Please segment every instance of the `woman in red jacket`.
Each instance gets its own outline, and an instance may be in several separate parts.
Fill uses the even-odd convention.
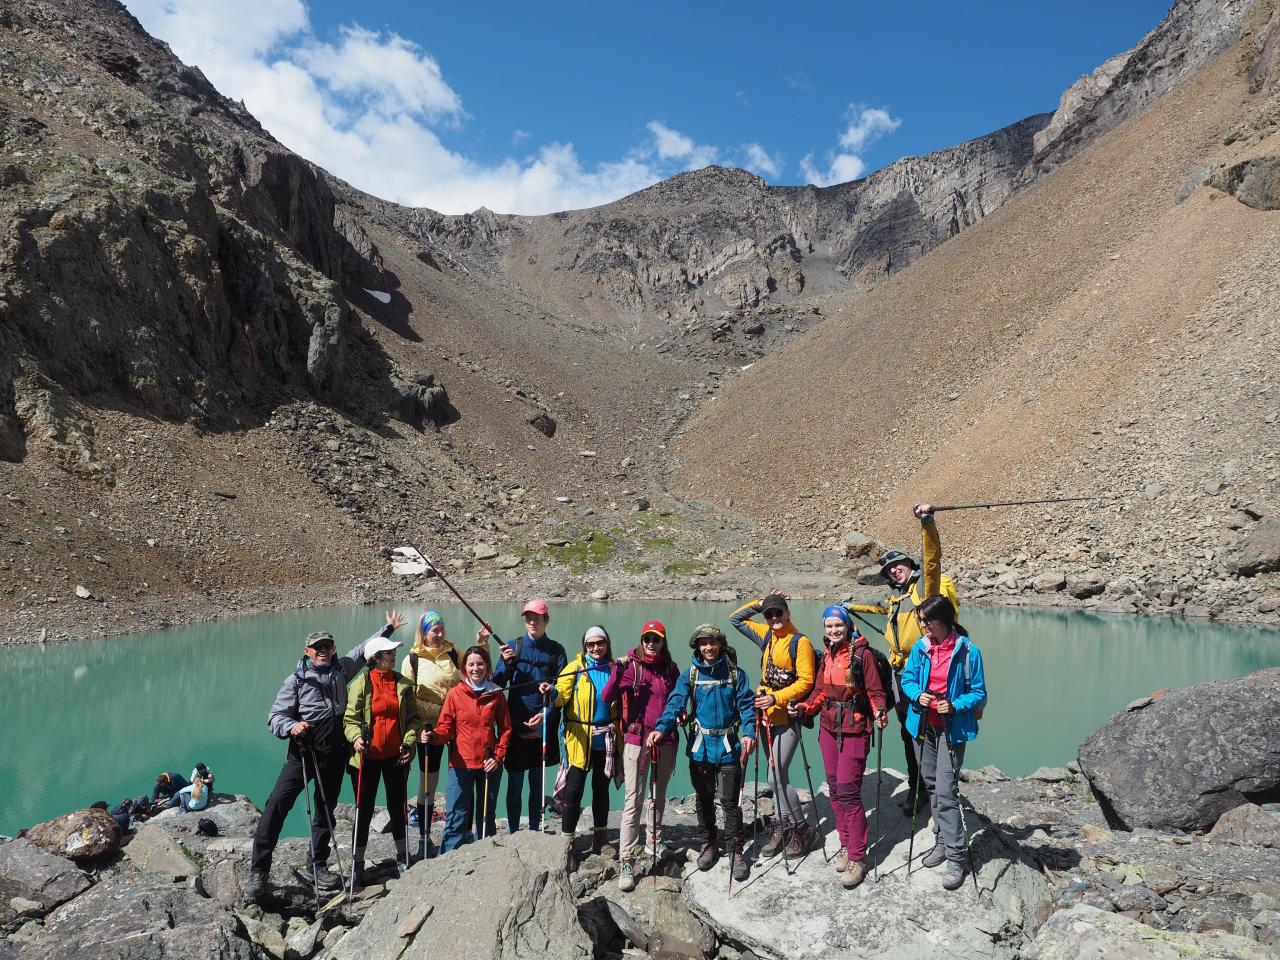
[[[433,743],[449,743],[449,776],[446,799],[447,805],[441,852],[448,852],[473,839],[471,827],[479,808],[487,810],[485,822],[479,825],[480,834],[487,836],[496,832],[496,795],[501,779],[502,765],[511,737],[511,723],[506,700],[501,690],[490,678],[491,666],[488,651],[481,646],[471,646],[463,656],[463,681],[448,691],[432,736]]]
[[[855,630],[849,613],[840,606],[830,606],[823,611],[825,652],[819,661],[814,688],[803,703],[788,705],[793,716],[821,714],[819,737],[841,848],[833,862],[845,888],[855,888],[866,875],[867,820],[861,798],[861,787],[870,746],[872,717],[882,730],[887,722],[886,699],[874,657],[866,639]]]

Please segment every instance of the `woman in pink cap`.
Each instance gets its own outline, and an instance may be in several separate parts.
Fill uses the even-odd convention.
[[[530,788],[528,818],[530,830],[540,830],[542,810],[545,800],[545,783],[539,783],[543,776],[544,764],[558,766],[560,762],[558,732],[561,712],[548,704],[539,688],[544,683],[554,685],[568,663],[564,647],[546,635],[550,611],[545,600],[535,598],[526,602],[522,609],[525,631],[514,643],[500,645],[500,657],[491,679],[501,688],[514,688],[507,694],[512,730],[511,743],[503,764],[508,776],[506,807],[510,832],[515,833],[520,827],[524,785],[527,779]],[[477,635],[477,644],[485,645],[491,635],[483,627]],[[548,727],[544,742],[542,728],[544,717]],[[543,743],[547,754],[543,758]]]
[[[668,652],[665,626],[657,620],[643,624],[638,646],[616,662],[602,695],[609,705],[621,700],[621,719],[625,742],[623,753],[624,801],[620,830],[621,890],[628,891],[635,889],[635,861],[643,821],[651,827],[648,846],[655,865],[660,859],[662,822],[669,781],[675,765],[677,737],[674,731],[664,735],[651,752],[646,743],[649,733],[653,732],[679,677],[679,670]],[[644,803],[647,783],[651,776],[653,781],[654,801],[645,821]]]

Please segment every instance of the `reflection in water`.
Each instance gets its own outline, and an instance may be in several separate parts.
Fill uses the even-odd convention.
[[[239,619],[153,634],[85,643],[0,649],[0,727],[7,735],[0,758],[0,832],[6,833],[102,798],[113,804],[127,794],[147,793],[160,770],[187,771],[201,760],[217,773],[219,788],[265,802],[286,749],[266,729],[266,712],[279,685],[301,654],[302,638],[314,628],[333,631],[343,652],[383,623],[381,607],[344,607]],[[1158,689],[1235,676],[1280,663],[1280,633],[1273,630],[1169,619],[1104,616],[1089,613],[964,607],[960,618],[983,651],[991,697],[978,739],[965,758],[970,768],[993,762],[1012,775],[1024,775],[1043,765],[1065,765],[1085,736],[1130,701]],[[650,603],[553,604],[550,632],[574,656],[586,625],[602,621],[614,636],[617,655],[635,645],[642,622],[656,618],[665,621],[677,663],[689,664],[688,637],[700,622],[723,624],[754,681],[759,666],[748,641],[728,629],[729,605],[663,601]],[[508,639],[520,631],[518,604],[481,604],[477,609]],[[474,641],[474,625],[460,605],[436,603],[460,649]],[[795,603],[795,622],[812,636],[820,636],[821,602]],[[885,764],[902,768],[901,745],[892,720],[884,749]],[[672,793],[690,792],[683,760],[672,783]],[[301,834],[301,803],[286,829]],[[408,645],[413,634],[407,626],[396,636]]]

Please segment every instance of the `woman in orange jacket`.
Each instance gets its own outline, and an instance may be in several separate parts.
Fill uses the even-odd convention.
[[[479,826],[480,834],[488,836],[496,832],[496,796],[511,735],[511,722],[506,700],[501,690],[490,678],[491,667],[488,651],[480,646],[471,646],[463,656],[463,681],[448,691],[432,736],[433,743],[449,743],[449,777],[446,798],[447,806],[441,852],[448,852],[474,839],[471,829],[478,807],[488,812]]]

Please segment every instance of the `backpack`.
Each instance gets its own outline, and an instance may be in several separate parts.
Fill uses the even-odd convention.
[[[887,712],[893,710],[896,703],[896,692],[893,672],[887,656],[883,651],[869,645],[867,648],[874,658],[878,675],[884,692]],[[859,707],[865,706],[866,710],[859,710],[869,716],[874,712],[866,691],[863,673],[863,658],[859,655],[851,657],[848,681],[847,685],[858,691]]]

